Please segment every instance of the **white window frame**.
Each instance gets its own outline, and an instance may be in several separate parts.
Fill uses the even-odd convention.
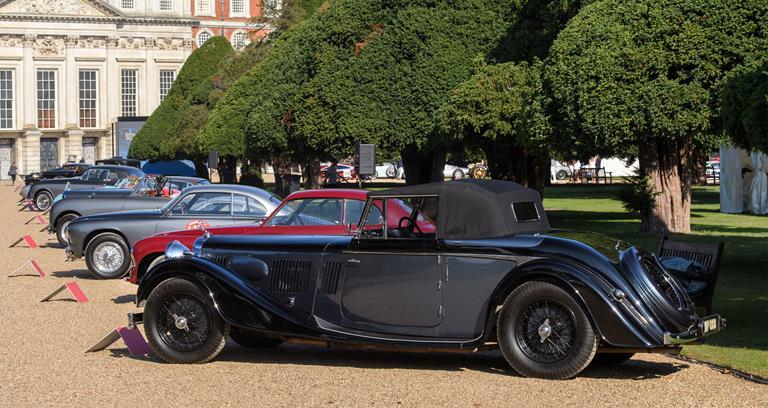
[[[158,11],[165,12],[170,12],[174,10],[174,0],[159,0],[158,7]],[[166,6],[164,9],[164,5]]]
[[[194,0],[194,12],[195,16],[208,16],[215,17],[215,5],[214,0]],[[204,4],[200,4],[203,2],[207,2],[207,11]]]
[[[81,128],[98,128],[99,124],[99,110],[98,106],[99,86],[99,72],[97,69],[87,68],[78,70],[78,123]],[[85,117],[83,115],[84,110],[93,110],[92,126],[84,126],[84,120],[91,120],[91,118]],[[84,81],[92,82],[94,88],[85,90],[83,87]],[[86,72],[93,73],[93,78],[85,79],[81,76]],[[92,107],[84,108],[84,102],[92,102]],[[92,94],[92,98],[89,94],[84,96],[84,92],[88,92]]]
[[[169,69],[165,68],[160,70],[158,75],[159,79],[159,89],[160,101],[162,102],[168,94],[176,77],[177,73],[176,69]],[[168,78],[168,73],[170,73],[170,82],[166,82]]]
[[[134,117],[138,116],[139,108],[139,97],[138,93],[139,87],[139,70],[135,68],[122,68],[120,72],[120,84],[121,88],[120,99],[120,111],[122,117]],[[127,83],[126,82],[128,72],[132,72],[134,76],[133,88],[131,93],[131,89],[126,87]],[[131,101],[134,103],[132,108],[126,104]]]
[[[58,117],[57,112],[57,83],[58,77],[57,70],[52,68],[40,68],[35,71],[36,95],[36,123],[38,128],[43,129],[53,129],[57,128],[57,121]],[[46,88],[43,92],[48,92],[42,99],[40,98],[41,86],[41,81],[53,84],[51,86]],[[40,116],[43,104],[49,104],[45,110],[50,112],[52,116],[42,119]],[[53,74],[50,77],[41,79],[40,74],[44,72]],[[47,121],[46,126],[41,126],[41,120]]]
[[[197,34],[195,39],[195,43],[199,49],[206,41],[210,39],[213,35],[210,31],[206,30],[200,30]],[[200,38],[203,34],[207,34],[208,36],[205,41],[200,42]]]
[[[0,68],[0,129],[14,129],[14,110],[15,106],[14,99],[14,84],[15,74],[14,69],[6,68]]]
[[[238,50],[240,50],[244,48],[250,43],[250,39],[247,32],[244,30],[236,30],[231,34],[230,41],[232,47]],[[244,36],[244,40],[242,44],[238,45],[235,41],[235,36],[237,35],[240,34]]]
[[[135,9],[136,1],[134,0],[121,0],[120,3],[120,8],[123,9]]]
[[[235,17],[250,18],[250,0],[229,0],[229,5],[230,17]],[[234,5],[235,1],[242,2],[243,6],[242,12],[234,12]]]

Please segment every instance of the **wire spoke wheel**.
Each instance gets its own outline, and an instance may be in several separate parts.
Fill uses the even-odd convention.
[[[573,315],[566,307],[553,300],[544,300],[531,304],[520,312],[515,329],[515,333],[518,343],[525,354],[535,361],[543,363],[551,363],[562,361],[572,352],[575,342],[575,323]]]
[[[202,346],[207,341],[211,319],[207,309],[202,301],[193,296],[184,293],[168,297],[162,306],[162,314],[157,321],[157,328],[161,338],[169,347],[177,351],[186,352],[195,350]]]

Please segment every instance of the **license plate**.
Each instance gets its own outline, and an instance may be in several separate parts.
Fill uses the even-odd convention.
[[[720,331],[721,327],[720,326],[720,316],[714,316],[712,317],[707,317],[702,320],[702,333],[705,335],[715,332]]]

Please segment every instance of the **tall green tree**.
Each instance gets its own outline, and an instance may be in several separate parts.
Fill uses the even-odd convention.
[[[221,64],[234,54],[234,50],[225,38],[217,36],[210,39],[191,54],[178,74],[168,94],[160,105],[152,114],[132,142],[129,152],[129,157],[146,160],[169,159],[176,158],[174,153],[175,147],[173,143],[168,144],[174,148],[164,148],[164,140],[170,136],[175,137],[174,128],[179,122],[182,108],[190,104],[190,99],[199,95],[198,88],[209,80],[218,70]]]
[[[751,68],[744,67],[730,75],[721,96],[720,104],[721,108],[720,114],[725,132],[730,136],[734,144],[749,150],[759,150],[763,152],[768,152],[768,57],[761,64]]]
[[[532,65],[525,62],[481,65],[473,76],[451,92],[450,101],[440,112],[446,132],[466,144],[477,146],[484,151],[494,178],[513,181],[543,190],[543,179],[536,176],[542,174],[542,168],[535,168],[541,163],[548,165],[548,146],[551,130],[545,110],[547,103],[540,76],[541,63],[536,62]],[[530,156],[540,160],[529,160]]]
[[[690,232],[690,202],[691,168],[694,139],[711,136],[719,131],[713,118],[717,116],[719,91],[728,72],[768,46],[765,30],[768,25],[768,3],[761,0],[730,1],[726,0],[603,0],[584,7],[558,36],[551,49],[545,72],[545,82],[553,99],[555,136],[552,141],[568,155],[581,157],[623,155],[638,151],[641,171],[649,176],[653,190],[658,193],[654,210],[642,220],[641,230],[659,232]]]

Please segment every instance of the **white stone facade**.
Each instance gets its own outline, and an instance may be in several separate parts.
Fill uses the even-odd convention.
[[[88,161],[112,157],[114,153],[112,126],[119,116],[149,116],[161,101],[161,90],[165,93],[193,48],[193,29],[200,23],[192,17],[190,0],[0,0],[0,178],[7,179],[7,166],[15,161],[21,174],[27,174],[84,157]]]

